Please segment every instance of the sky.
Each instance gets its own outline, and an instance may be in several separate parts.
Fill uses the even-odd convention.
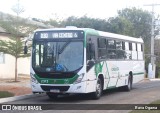
[[[153,7],[149,6],[145,6],[145,5],[150,4],[160,4],[160,1],[160,0],[19,0],[20,5],[24,7],[23,8],[26,10],[24,12],[20,14],[20,16],[28,18],[39,18],[45,20],[47,20],[51,18],[54,19],[64,19],[70,16],[74,16],[79,17],[86,15],[86,16],[95,18],[106,19],[110,17],[113,17],[117,15],[117,10],[121,10],[125,8],[129,8],[134,7],[141,8],[145,10],[151,11]],[[11,14],[15,14],[11,9],[12,7],[16,5],[18,0],[1,0],[0,7],[0,11],[3,12]],[[156,14],[160,14],[160,5],[159,6],[155,6],[155,12]]]

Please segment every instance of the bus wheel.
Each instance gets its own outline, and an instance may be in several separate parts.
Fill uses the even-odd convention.
[[[92,93],[93,99],[99,99],[101,97],[102,93],[102,82],[100,78],[98,78],[96,86],[96,91]]]
[[[125,87],[124,85],[124,89],[127,91],[130,91],[132,88],[132,79],[131,74],[128,79],[128,83]]]
[[[51,99],[55,99],[55,101],[58,97],[58,94],[53,93],[49,92],[46,92],[47,96]]]

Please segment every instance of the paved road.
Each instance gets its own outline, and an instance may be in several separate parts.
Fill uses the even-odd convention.
[[[61,104],[147,104],[155,100],[160,99],[160,81],[148,81],[139,83],[133,85],[133,88],[130,92],[126,92],[118,89],[110,90],[106,90],[103,95],[99,100],[92,100],[89,95],[76,95],[61,97],[57,100],[51,100],[45,95],[39,96],[41,97],[32,98],[24,100],[20,100],[12,102],[6,103],[4,104],[58,104],[56,103]],[[53,111],[45,110],[43,111],[32,111],[34,113],[55,113],[53,112],[60,113],[81,113],[85,112],[86,113],[104,113],[102,112],[109,113],[113,113],[117,112],[117,113],[121,112],[122,113],[126,113],[130,111],[128,110],[120,110],[122,111],[116,110],[106,110],[108,111],[102,110],[98,110],[100,111],[94,110],[55,110]],[[30,111],[21,111],[18,113],[27,113],[32,112]],[[19,112],[17,111],[10,111],[10,113],[17,113]],[[3,111],[4,113],[8,113],[8,111]],[[0,112],[2,112],[1,110]]]

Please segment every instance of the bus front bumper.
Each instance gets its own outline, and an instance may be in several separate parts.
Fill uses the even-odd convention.
[[[36,93],[34,92],[39,93],[46,92],[61,93],[87,93],[86,90],[86,86],[87,82],[85,81],[75,84],[59,84],[61,85],[57,84],[37,84],[32,82],[31,85],[33,94],[34,93]]]

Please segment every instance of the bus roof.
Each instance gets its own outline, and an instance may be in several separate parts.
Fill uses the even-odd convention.
[[[117,34],[106,32],[98,31],[99,35],[102,36],[111,38],[116,39],[129,41],[136,42],[143,43],[143,39],[141,38],[137,38],[123,35]]]
[[[46,31],[61,30],[82,30],[87,33],[87,34],[100,36],[105,37],[116,39],[129,41],[143,43],[143,39],[141,38],[137,38],[123,35],[111,33],[102,31],[100,31],[90,28],[83,28],[71,27],[67,27],[65,28],[57,28],[43,29],[39,29],[35,30],[35,32],[40,31]]]
[[[90,28],[81,28],[71,27],[68,27],[64,28],[55,28],[43,29],[39,29],[35,30],[35,32],[38,31],[47,31],[60,30],[83,30],[83,31],[87,29],[92,29]]]

